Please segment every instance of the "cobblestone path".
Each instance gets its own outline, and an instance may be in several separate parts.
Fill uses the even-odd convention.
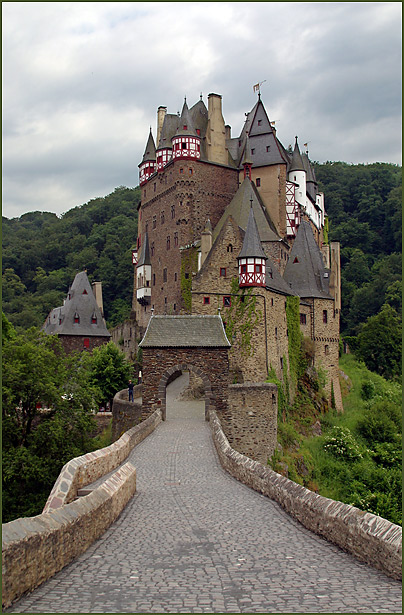
[[[212,442],[208,424],[203,421],[204,402],[175,402],[186,375],[168,387],[167,421],[135,449],[131,456],[138,471],[138,491],[116,522],[79,558],[35,591],[14,604],[7,612],[50,613],[347,613],[401,613],[402,584],[365,565],[308,531],[290,517],[275,503],[238,482],[221,469]]]

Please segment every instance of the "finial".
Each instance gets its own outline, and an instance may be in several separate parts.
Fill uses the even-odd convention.
[[[184,96],[184,103],[185,105],[187,101],[186,100],[186,96]]]
[[[250,199],[250,205],[252,209],[253,204],[253,200],[252,195]]]
[[[200,100],[202,101],[203,96],[202,95],[202,91],[200,94]]]
[[[151,315],[153,318],[154,312],[154,307],[152,307],[151,310]]]
[[[221,318],[221,308],[219,305],[218,310],[218,314]]]

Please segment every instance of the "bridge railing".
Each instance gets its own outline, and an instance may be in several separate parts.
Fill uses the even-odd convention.
[[[33,590],[60,570],[88,548],[116,519],[136,491],[136,471],[130,461],[121,466],[99,486],[84,497],[74,500],[79,488],[86,486],[112,471],[125,460],[133,448],[155,429],[161,421],[161,410],[156,410],[150,417],[124,434],[119,440],[110,446],[72,460],[63,467],[45,506],[43,513],[34,517],[17,519],[2,525],[2,558],[3,570],[2,579],[3,589],[2,594],[3,606],[7,607],[24,593]]]
[[[210,409],[210,424],[213,438],[221,464],[230,474],[241,482],[276,501],[293,517],[305,527],[354,555],[360,560],[382,571],[395,579],[402,579],[402,528],[376,515],[362,511],[355,507],[319,495],[275,472],[270,468],[259,463],[234,450],[230,445],[224,433],[216,412]]]

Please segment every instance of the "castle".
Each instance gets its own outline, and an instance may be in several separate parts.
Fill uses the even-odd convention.
[[[139,166],[141,201],[139,206],[137,247],[133,251],[134,274],[133,313],[141,335],[145,330],[152,314],[221,314],[232,346],[229,357],[232,382],[264,381],[270,373],[282,382],[290,376],[291,304],[304,337],[310,340],[314,365],[327,373],[326,389],[330,398],[333,391],[337,407],[341,407],[338,364],[339,347],[340,291],[339,243],[328,241],[324,196],[318,189],[314,170],[306,151],[300,152],[297,137],[294,146],[286,149],[279,140],[258,92],[258,100],[250,112],[245,114],[245,123],[238,137],[231,137],[231,128],[224,123],[221,95],[209,94],[207,108],[202,99],[189,108],[185,99],[181,114],[169,114],[165,107],[158,107],[156,141],[150,129],[143,158]]]

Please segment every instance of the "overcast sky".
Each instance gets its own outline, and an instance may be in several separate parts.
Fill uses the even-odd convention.
[[[319,162],[340,160],[353,163],[382,162],[401,164],[401,2],[285,2],[48,2],[2,2],[3,55],[3,215],[9,218],[31,211],[48,211],[60,214],[95,197],[107,195],[119,185],[138,186],[138,166],[142,158],[150,126],[156,136],[156,110],[162,104],[171,114],[181,110],[186,95],[189,107],[212,92],[223,96],[223,114],[235,137],[240,133],[245,116],[258,99],[252,85],[262,81],[261,96],[271,121],[276,120],[277,134],[286,148],[298,134],[300,146],[308,141],[310,158]]]

